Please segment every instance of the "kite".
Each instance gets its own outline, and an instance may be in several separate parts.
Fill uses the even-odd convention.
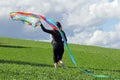
[[[29,13],[17,12],[12,12],[11,11],[10,16],[13,20],[17,20],[21,21],[26,24],[29,25],[33,26],[34,27],[40,26],[41,22],[39,16],[38,16],[34,14]]]
[[[41,20],[43,20],[49,24],[50,26],[51,27],[56,30],[58,30],[60,34],[62,37],[62,38],[64,41],[65,46],[68,53],[72,62],[75,66],[76,68],[77,66],[76,62],[70,50],[68,45],[62,32],[55,23],[55,22],[50,19],[45,17],[41,15],[37,15],[32,13],[18,12],[12,12],[11,11],[10,16],[13,20],[19,20],[28,25],[30,25],[34,27],[40,26],[41,22]],[[86,70],[82,68],[80,68],[81,71],[88,75],[92,76],[96,78],[112,78],[110,76],[102,75],[96,75],[91,72]]]
[[[10,16],[13,20],[17,20],[21,21],[25,24],[30,25],[34,27],[40,26],[41,22],[41,19],[47,22],[53,29],[57,30],[57,29],[53,24],[53,22],[49,22],[51,21],[49,19],[44,17],[45,16],[39,15],[37,15],[32,13],[18,12],[12,12],[11,11]]]

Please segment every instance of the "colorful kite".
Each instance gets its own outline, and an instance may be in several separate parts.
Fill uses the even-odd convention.
[[[34,27],[40,26],[41,22],[39,16],[34,14],[29,13],[17,12],[12,12],[11,11],[10,16],[13,20],[17,20],[21,21],[26,24],[29,25],[33,26]]]
[[[71,52],[66,41],[64,36],[62,32],[55,23],[56,22],[54,22],[48,18],[45,17],[41,15],[32,14],[32,13],[18,12],[12,12],[11,11],[10,16],[13,20],[19,20],[28,25],[31,25],[35,27],[38,26],[40,26],[41,22],[41,19],[48,23],[53,29],[58,30],[62,37],[64,41],[65,46],[68,53],[73,64],[77,67],[76,61],[74,59],[74,57],[73,57]],[[103,75],[96,75],[92,73],[91,72],[86,70],[82,68],[80,68],[81,71],[88,75],[98,78],[111,78],[109,76]]]
[[[49,22],[51,21],[49,19],[44,17],[45,16],[37,15],[32,13],[18,12],[12,12],[11,11],[10,16],[13,20],[17,20],[21,21],[26,24],[29,25],[33,26],[34,27],[40,26],[41,22],[41,19],[47,22],[53,29],[57,30],[57,28],[55,27],[53,22]]]

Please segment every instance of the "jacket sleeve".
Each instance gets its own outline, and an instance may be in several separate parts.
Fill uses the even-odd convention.
[[[51,30],[46,29],[42,24],[40,25],[42,30],[47,33],[52,34],[53,34],[53,31]]]
[[[67,38],[65,33],[66,32],[62,31],[66,41],[67,43]]]

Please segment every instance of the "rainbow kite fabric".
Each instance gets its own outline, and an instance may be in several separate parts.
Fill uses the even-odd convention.
[[[12,12],[11,11],[10,16],[13,20],[17,20],[21,21],[26,24],[29,25],[33,26],[34,27],[40,26],[41,22],[39,16],[31,13],[17,12]]]
[[[54,24],[54,22],[51,22],[51,20],[47,18],[45,18],[45,17],[41,15],[37,15],[32,13],[18,12],[12,12],[11,11],[10,16],[13,20],[23,21],[22,22],[28,25],[30,25],[34,27],[40,26],[41,22],[41,19],[47,22],[53,29],[57,30],[57,29]]]

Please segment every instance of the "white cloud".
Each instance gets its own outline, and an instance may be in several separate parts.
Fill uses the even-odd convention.
[[[74,35],[76,36],[68,38],[70,39],[70,42],[79,43],[89,45],[94,45],[106,47],[110,47],[113,48],[111,47],[118,48],[119,48],[120,45],[119,40],[120,42],[120,37],[117,35],[120,35],[120,32],[111,32],[113,31],[109,32],[106,32],[99,30],[95,31],[93,33],[83,32],[82,32]]]
[[[120,16],[119,12],[120,14],[120,8],[119,10],[120,6],[120,2],[119,4],[118,0],[114,0],[114,1],[110,3],[111,2],[104,2],[106,3],[100,2],[102,3],[96,4],[96,3],[91,5],[90,7],[90,11],[92,15],[93,13],[96,17],[103,18],[120,18],[120,17],[117,16]]]
[[[83,7],[83,8],[79,10],[79,12],[71,14],[68,17],[68,23],[70,23],[70,25],[80,25],[80,27],[84,27],[84,31],[81,32],[80,30],[80,33],[78,28],[78,33],[74,33],[74,36],[70,37],[70,42],[78,43],[82,44],[95,45],[107,47],[111,47],[120,48],[120,42],[119,44],[120,37],[117,35],[120,35],[119,29],[120,31],[120,25],[118,24],[115,25],[117,26],[113,26],[112,29],[114,29],[114,31],[110,30],[112,31],[106,32],[102,30],[99,30],[99,26],[104,24],[108,21],[106,20],[110,20],[114,19],[118,20],[120,19],[119,15],[120,17],[120,8],[119,10],[120,6],[120,2],[118,0],[114,0],[111,2],[110,2],[107,0],[103,0],[95,3],[93,2],[92,4],[88,5],[81,6]],[[91,29],[91,31],[90,32],[86,32],[89,30],[88,29],[92,28],[95,27],[95,29]],[[108,27],[107,25],[106,27]]]
[[[119,15],[120,17],[120,8],[119,10],[120,6],[120,2],[119,4],[118,0],[114,0],[113,2],[109,2],[104,0],[103,1],[95,2],[97,3],[93,2],[90,4],[87,3],[83,6],[79,6],[78,8],[74,7],[76,8],[73,8],[77,10],[73,10],[73,12],[69,13],[67,20],[70,26],[71,25],[76,25],[74,24],[85,26],[89,26],[98,24],[98,23],[103,21],[103,19],[107,19],[120,18]]]
[[[120,31],[120,23],[119,23],[115,25],[115,29],[116,31]]]
[[[120,35],[120,32],[106,32],[100,31],[96,31],[92,34],[94,35],[89,39],[88,44],[96,45],[101,46],[110,47],[114,47],[114,45],[115,45],[119,46],[118,41],[119,43],[120,37],[117,35]]]

